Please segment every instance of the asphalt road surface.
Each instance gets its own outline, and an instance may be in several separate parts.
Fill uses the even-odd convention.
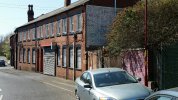
[[[16,70],[11,67],[0,67],[0,100],[75,100],[74,91],[74,84],[72,81],[68,81],[63,79],[55,78],[57,77],[48,76],[32,72],[28,72]]]

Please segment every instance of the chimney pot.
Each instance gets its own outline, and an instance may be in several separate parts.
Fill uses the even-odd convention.
[[[71,0],[64,0],[65,2],[64,3],[65,7],[70,5],[71,4]]]

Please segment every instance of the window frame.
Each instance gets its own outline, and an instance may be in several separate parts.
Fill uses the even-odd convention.
[[[64,46],[62,48],[62,67],[65,67],[66,69],[67,65],[67,48],[68,47]],[[64,50],[65,50],[65,51],[64,52]],[[64,56],[64,54],[65,54],[65,55]]]
[[[30,49],[28,47],[27,54],[27,62],[29,65],[31,60],[30,59]]]
[[[36,64],[36,52],[34,48],[32,50],[32,64]]]
[[[76,67],[74,68],[78,69],[82,69],[82,51],[81,46],[77,46],[76,49]],[[78,54],[78,50],[80,50],[80,65],[79,63]]]
[[[67,18],[63,18],[65,19],[62,19],[62,33],[63,35],[67,35]]]
[[[75,47],[71,46],[69,48],[69,68],[74,68],[74,48]]]
[[[61,46],[58,46],[57,57],[57,66],[61,66],[61,58],[60,55],[61,57],[60,47]]]

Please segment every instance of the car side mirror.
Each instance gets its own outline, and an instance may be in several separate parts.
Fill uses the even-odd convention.
[[[88,85],[84,85],[84,88],[92,88],[91,85],[87,84]]]
[[[140,82],[141,80],[142,79],[137,77],[136,79]]]

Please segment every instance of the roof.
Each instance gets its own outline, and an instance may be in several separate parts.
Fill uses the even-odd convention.
[[[84,4],[89,1],[91,0],[80,0],[78,1],[73,3],[68,6],[60,8],[48,13],[44,14],[29,22],[17,28],[15,29],[17,29],[24,26],[37,22],[50,17],[54,16],[58,14],[72,9],[78,6],[80,6]]]
[[[93,74],[98,74],[108,72],[112,72],[121,71],[125,71],[119,68],[100,68],[98,69],[89,70],[89,72],[91,72]]]

